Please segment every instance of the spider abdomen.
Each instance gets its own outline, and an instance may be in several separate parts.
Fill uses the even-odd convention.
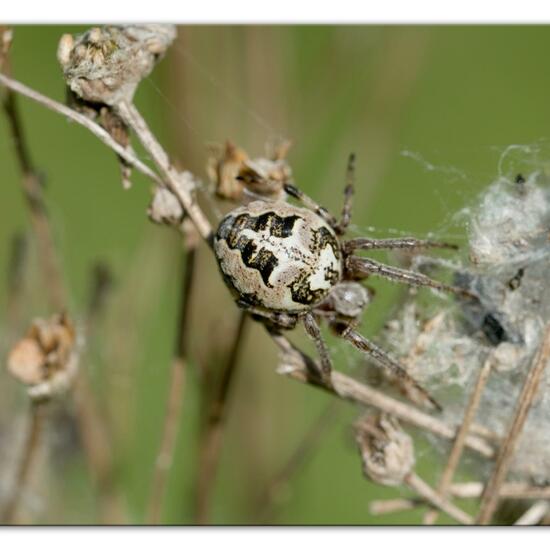
[[[299,311],[309,309],[322,301],[341,277],[342,269],[340,247],[334,231],[323,219],[310,210],[282,202],[271,202],[257,201],[231,211],[220,223],[214,241],[215,254],[225,281],[236,297],[252,305],[272,311]]]

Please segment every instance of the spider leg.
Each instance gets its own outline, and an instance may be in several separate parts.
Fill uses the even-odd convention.
[[[353,153],[349,155],[346,176],[346,185],[344,191],[344,205],[343,207],[340,221],[334,228],[338,235],[343,235],[347,229],[351,220],[352,207],[352,203],[354,191],[355,179],[355,154]]]
[[[328,210],[320,205],[293,184],[285,183],[284,188],[287,194],[300,201],[305,206],[316,213],[319,216],[334,229],[338,226],[338,222],[334,216],[328,212]]]
[[[422,287],[427,287],[452,293],[461,297],[479,301],[477,295],[465,289],[446,284],[433,279],[421,273],[391,266],[377,262],[373,260],[356,256],[349,256],[346,260],[346,269],[351,277],[357,279],[363,278],[372,275],[377,275],[393,281],[413,286]]]
[[[331,381],[332,363],[328,348],[322,336],[319,325],[312,314],[308,312],[302,319],[303,324],[307,334],[314,342],[321,361],[321,374],[322,379],[326,385],[330,386],[332,385]]]
[[[454,244],[436,241],[422,240],[410,237],[386,239],[379,239],[357,238],[348,240],[343,243],[343,248],[345,253],[350,254],[357,250],[367,250],[384,249],[388,250],[399,249],[437,248],[457,250],[458,246]]]
[[[441,412],[442,408],[441,405],[408,373],[406,369],[382,349],[353,329],[351,326],[336,322],[333,326],[337,334],[373,359],[376,363],[389,371],[392,375],[413,387],[417,391],[437,409]]]

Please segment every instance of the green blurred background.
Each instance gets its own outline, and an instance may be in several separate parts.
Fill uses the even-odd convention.
[[[357,186],[352,234],[439,236],[460,241],[465,231],[452,215],[475,200],[475,195],[501,172],[509,174],[539,160],[547,145],[550,27],[275,26],[184,26],[167,57],[140,87],[135,101],[177,164],[204,179],[208,145],[232,139],[255,157],[263,154],[265,144],[284,137],[293,140],[290,159],[296,182],[321,203],[339,211],[347,155],[357,153]],[[165,407],[169,369],[176,327],[181,244],[175,232],[150,224],[145,214],[152,186],[136,173],[132,190],[122,190],[115,156],[85,130],[23,98],[19,104],[34,160],[47,179],[47,202],[70,294],[70,314],[82,324],[87,305],[92,267],[99,259],[111,268],[115,281],[105,312],[84,350],[82,365],[89,373],[111,436],[116,465],[116,483],[122,492],[129,523],[143,523]],[[276,375],[277,353],[260,328],[250,326],[232,393],[219,472],[212,504],[211,523],[248,524],[258,522],[258,498],[331,400],[329,396]],[[369,501],[407,494],[401,489],[383,489],[364,480],[350,425],[359,411],[345,403],[331,410],[311,454],[289,479],[263,521],[287,524],[375,524],[418,523],[421,511],[374,517],[369,514]],[[220,280],[212,257],[201,247],[193,299],[191,356],[176,457],[163,516],[165,524],[192,524],[200,406],[198,365],[219,369],[230,346],[238,314]],[[50,424],[39,473],[25,504],[27,516],[36,523],[92,523],[99,521],[94,493],[71,422],[70,401]],[[60,35],[81,32],[87,27],[17,26],[11,53],[14,77],[61,102],[65,92],[55,53]],[[5,118],[0,117],[0,273],[8,273],[12,235],[31,229]],[[0,287],[2,358],[33,317],[49,315],[36,258],[36,244],[31,244],[24,282],[23,313],[15,323],[8,320],[6,285]],[[17,453],[26,405],[23,390],[3,372],[0,379],[0,474],[4,479],[14,469],[9,457]],[[399,289],[382,282],[362,328],[373,337],[390,313]],[[364,374],[358,357],[341,343],[330,340],[337,368],[360,378]],[[429,481],[435,481],[442,465],[427,445],[420,442],[418,471]],[[519,164],[511,156],[498,166],[503,152],[511,144],[532,145]],[[206,201],[213,220],[226,207]]]

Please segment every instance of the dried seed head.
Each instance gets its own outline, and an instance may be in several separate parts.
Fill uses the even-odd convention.
[[[235,202],[246,202],[260,198],[264,199],[277,200],[283,199],[285,195],[283,186],[291,180],[292,171],[285,159],[289,146],[287,142],[276,147],[270,158],[263,158],[249,159],[247,153],[228,141],[224,149],[214,148],[208,162],[207,169],[209,176],[215,187],[217,196]]]
[[[26,336],[16,343],[9,354],[7,362],[7,368],[11,375],[21,382],[29,387],[29,394],[33,397],[50,397],[54,394],[65,389],[69,385],[76,370],[76,356],[75,345],[76,337],[74,327],[66,315],[60,314],[46,320],[36,319],[32,324]]]
[[[139,82],[151,72],[156,62],[161,58],[176,36],[176,28],[172,25],[151,24],[147,25],[110,26],[99,28],[93,28],[74,39],[68,35],[64,35],[60,41],[57,54],[68,86],[77,96],[86,101],[110,105],[114,105],[122,101],[131,101]]]
[[[228,140],[223,148],[216,146],[211,147],[210,154],[207,163],[207,170],[208,176],[215,187],[215,192],[218,197],[235,202],[240,202],[242,197],[244,187],[243,183],[237,179],[244,162],[248,159],[247,153]]]
[[[365,475],[377,483],[390,486],[394,486],[402,484],[408,474],[412,472],[415,464],[414,449],[411,437],[402,430],[396,419],[385,414],[377,414],[364,417],[356,424],[356,438],[363,463],[363,468]]]

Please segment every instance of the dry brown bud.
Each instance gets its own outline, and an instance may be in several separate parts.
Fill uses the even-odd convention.
[[[411,437],[402,430],[396,419],[386,414],[380,413],[362,418],[356,425],[356,437],[363,463],[363,468],[365,475],[374,481],[383,485],[394,486],[402,484],[405,480],[406,476],[412,472],[415,462],[413,443]]]
[[[224,148],[212,146],[210,156],[207,162],[207,172],[210,179],[215,186],[215,192],[218,197],[236,202],[241,200],[244,188],[243,182],[239,181],[237,177],[244,163],[248,158],[247,153],[228,140]]]
[[[155,64],[163,55],[176,36],[175,26],[171,25],[150,24],[146,25],[108,26],[100,28],[94,28],[75,38],[65,35],[61,38],[58,48],[57,57],[63,69],[67,85],[77,96],[86,101],[110,105],[114,105],[122,101],[131,101],[139,82],[151,72]]]
[[[207,169],[209,176],[215,187],[215,192],[220,197],[235,202],[243,202],[248,194],[248,201],[260,198],[276,200],[284,197],[283,184],[289,182],[291,178],[291,169],[285,159],[290,142],[284,142],[275,148],[270,158],[262,158],[250,159],[245,151],[228,141],[224,149],[214,148],[208,162]]]
[[[60,391],[68,386],[76,370],[76,356],[75,347],[76,337],[74,327],[66,315],[60,314],[46,320],[38,319],[33,322],[26,336],[16,343],[9,354],[7,362],[7,368],[11,375],[21,382],[29,387],[29,394],[33,397],[49,397],[58,390]]]

